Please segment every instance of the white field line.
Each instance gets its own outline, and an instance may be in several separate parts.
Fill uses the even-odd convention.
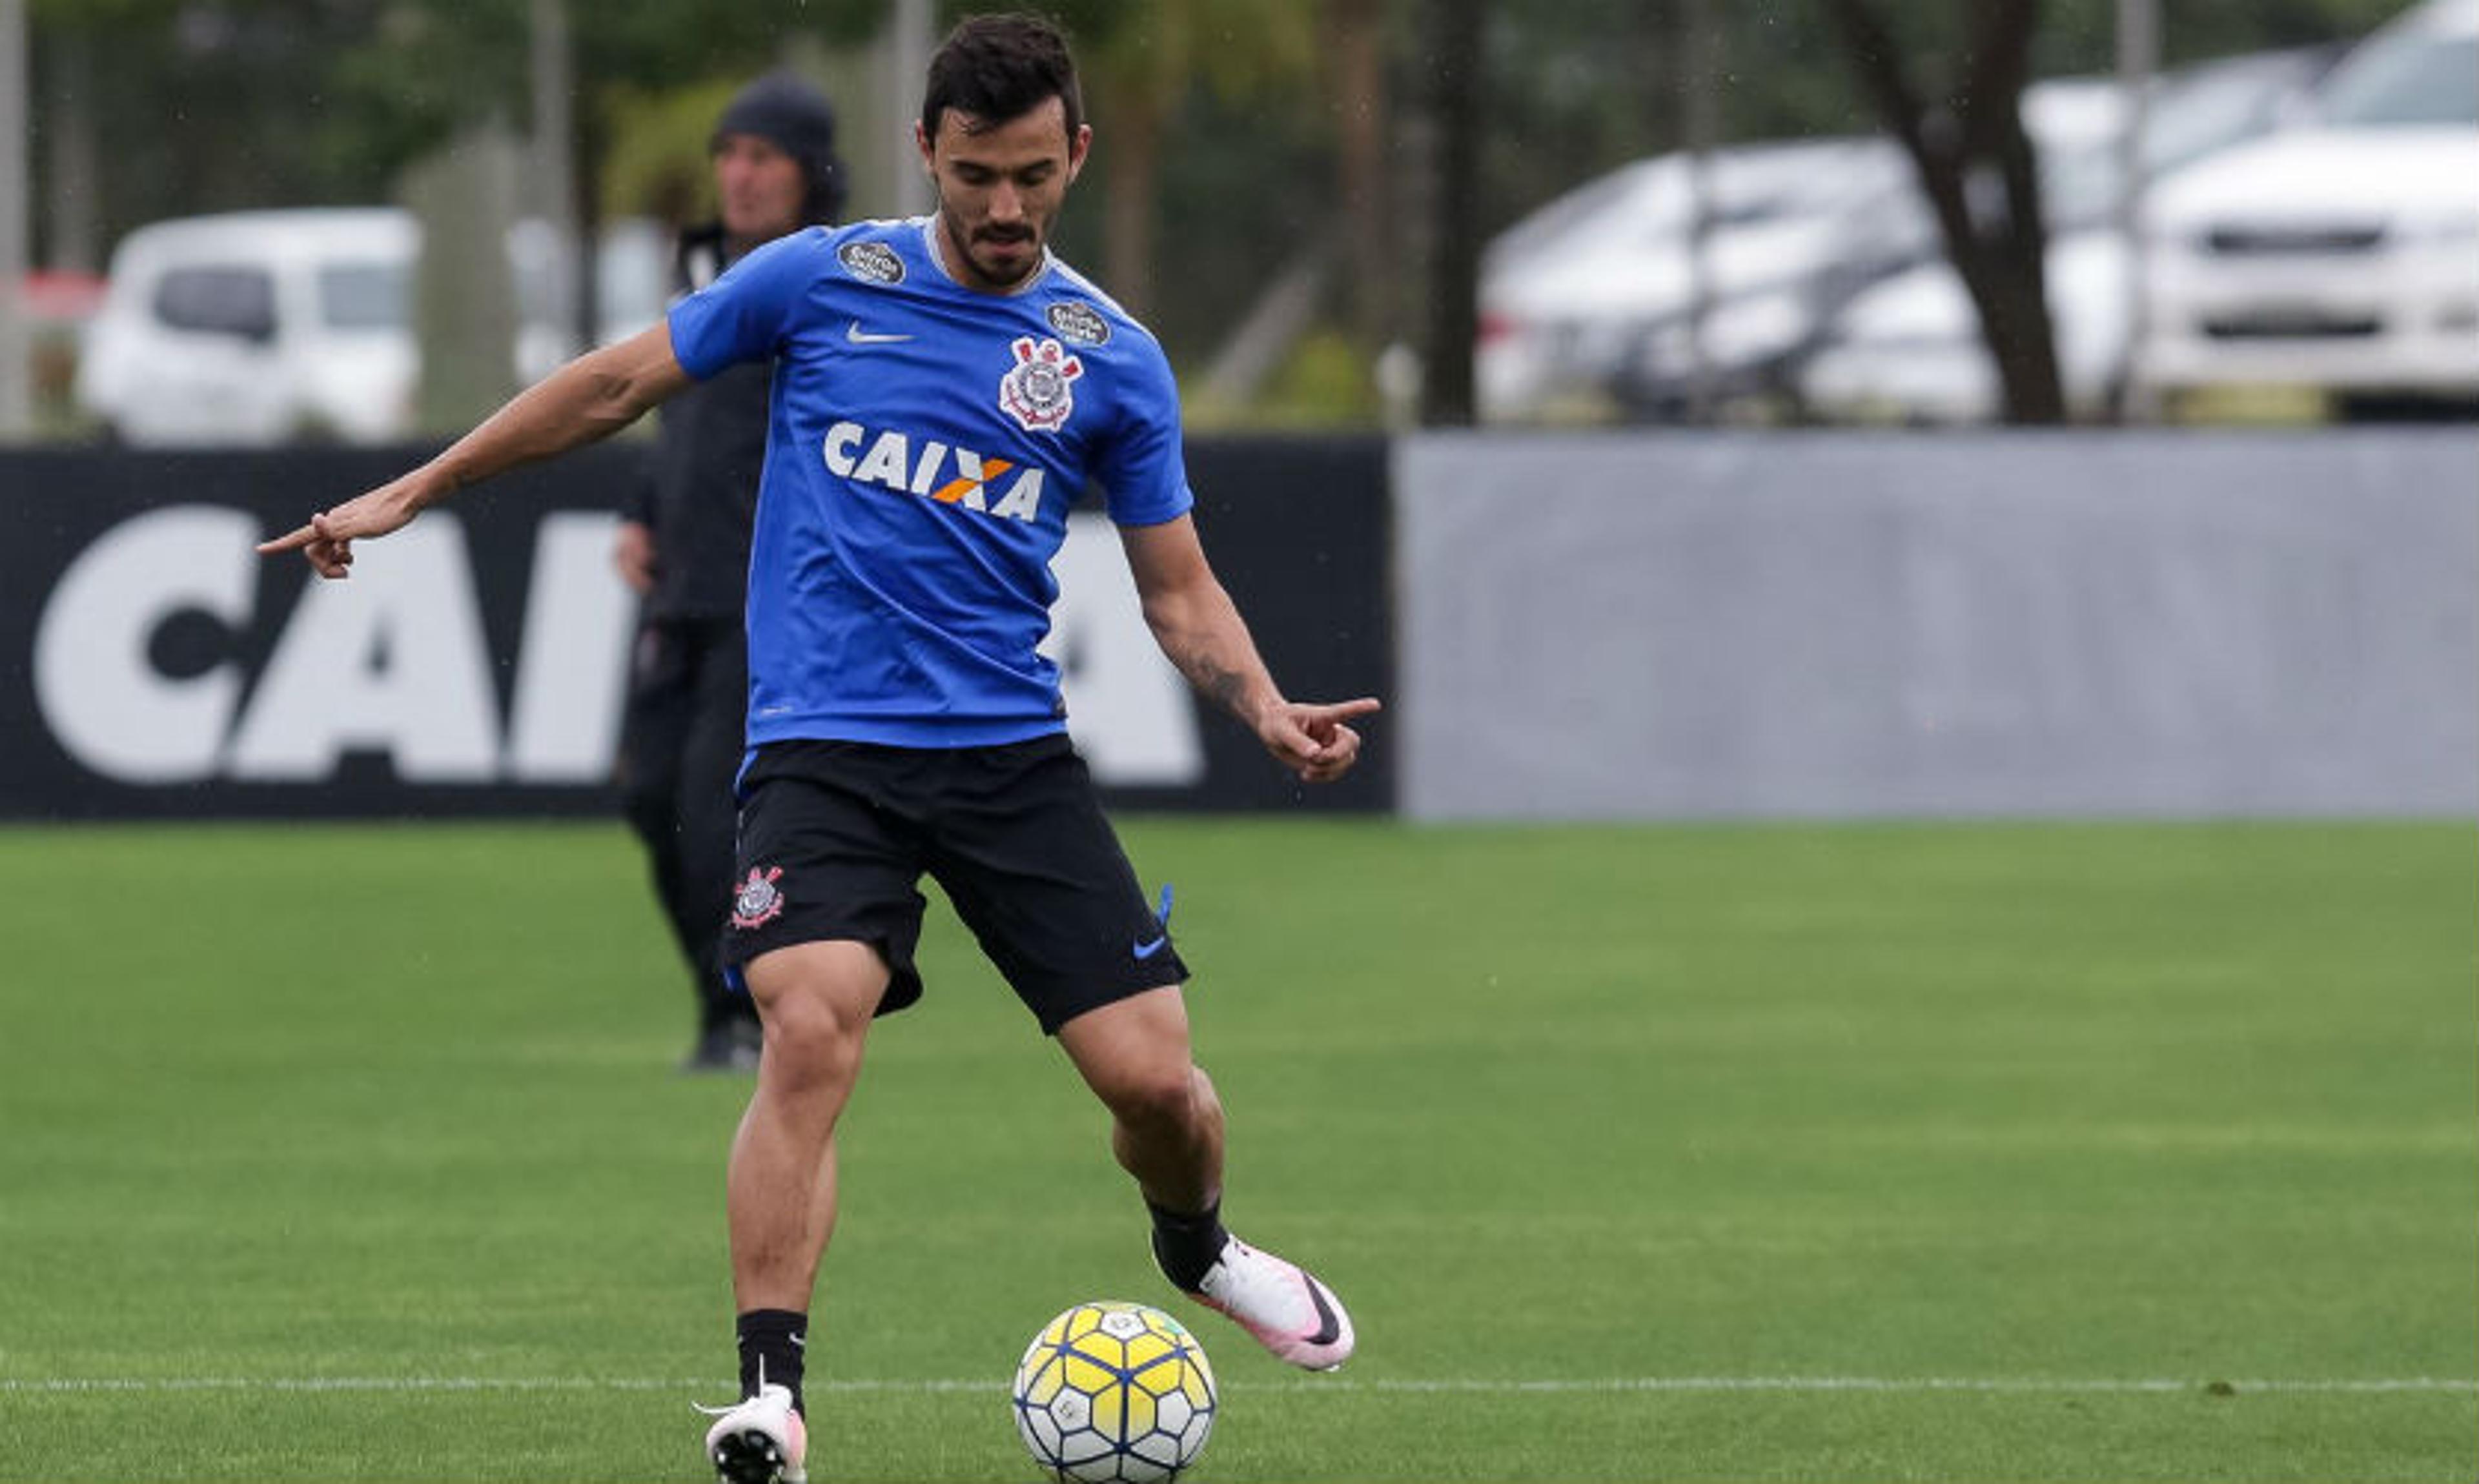
[[[1887,1377],[1824,1376],[1710,1376],[1510,1379],[1471,1378],[1305,1378],[1284,1383],[1230,1382],[1223,1390],[1296,1394],[1468,1394],[1757,1393],[1799,1394],[1860,1393],[1901,1394],[1938,1393],[2003,1394],[2445,1394],[2479,1395],[2479,1378],[2442,1377],[2199,1380],[2187,1378]],[[427,1393],[677,1392],[686,1395],[721,1393],[713,1378],[407,1376],[176,1377],[0,1377],[0,1394],[262,1392],[272,1393]],[[996,1380],[936,1379],[823,1379],[810,1382],[807,1390],[825,1393],[999,1393],[1005,1386]]]

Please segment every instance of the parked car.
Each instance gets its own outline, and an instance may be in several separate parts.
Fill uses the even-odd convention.
[[[2413,395],[2479,401],[2479,0],[2430,0],[2383,28],[2344,58],[2318,90],[2311,122],[2229,152],[2163,184],[2148,204],[2145,332],[2134,366],[2138,387],[2164,399],[2223,385],[2319,388],[2349,400]]]
[[[1958,423],[1994,421],[2002,407],[2000,381],[1974,305],[1955,269],[1940,253],[1860,293],[1845,307],[1797,375],[1802,404],[1812,415],[1837,421]],[[2134,267],[2119,214],[2123,178],[2124,114],[2119,113],[2105,130],[2052,141],[2041,156],[2044,214],[2051,234],[2045,275],[2061,383],[2071,412],[2087,418],[2106,412],[2122,384],[2133,317]],[[2142,167],[2154,181],[2280,126],[2334,61],[2329,49],[2312,48],[2251,55],[2204,64],[2162,79],[2146,117]]]
[[[419,361],[409,329],[410,282],[420,233],[410,215],[383,208],[242,213],[159,222],[131,232],[114,253],[104,307],[89,326],[76,381],[78,401],[121,438],[137,445],[267,445],[313,432],[361,444],[398,436],[407,427]]]
[[[1493,241],[1483,262],[1475,373],[1482,415],[1501,422],[1555,417],[1568,404],[1648,418],[1674,415],[1694,396],[1725,398],[1788,395],[1798,368],[1843,306],[1871,285],[1939,253],[1938,236],[1906,154],[1887,137],[1853,137],[1730,146],[1706,157],[1707,237],[1702,253],[1694,250],[1694,162],[1680,153],[1624,166],[1552,202]],[[2119,105],[2112,88],[2080,79],[2037,83],[2025,93],[2026,125],[2044,147],[2064,147],[2113,130]],[[1705,313],[1700,336],[1690,321],[1700,297]]]
[[[1693,160],[1682,152],[1635,163],[1562,196],[1494,240],[1483,261],[1475,372],[1481,414],[1492,421],[1553,415],[1561,403],[1644,404],[1677,389],[1695,368],[1687,321],[1700,292],[1708,306],[1703,344],[1708,371],[1726,376],[1763,364],[1769,352],[1800,332],[1798,301],[1826,278],[1863,281],[1920,251],[1919,219],[1900,219],[1878,234],[1869,208],[1907,189],[1904,160],[1889,141],[1855,138],[1732,146],[1706,157],[1708,239],[1700,256],[1691,246],[1697,209]]]
[[[422,228],[410,212],[375,206],[236,213],[156,222],[129,233],[114,253],[103,307],[87,327],[75,381],[78,403],[120,440],[140,446],[267,446],[304,438],[370,445],[410,436],[422,361],[412,313]],[[555,269],[540,224],[520,223],[508,240],[520,313],[510,348],[513,374],[531,381],[574,352],[573,334],[550,320]],[[638,222],[605,239],[601,323],[619,330],[649,322],[660,312],[660,255],[642,243],[652,229]]]

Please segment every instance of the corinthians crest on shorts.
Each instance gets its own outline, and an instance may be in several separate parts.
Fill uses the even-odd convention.
[[[1011,345],[1016,363],[1003,375],[999,389],[999,406],[1029,432],[1055,432],[1065,423],[1073,410],[1071,383],[1084,373],[1081,362],[1056,339],[1021,337]]]
[[[783,874],[780,867],[767,868],[753,867],[737,890],[730,918],[732,927],[751,931],[763,925],[781,913],[785,902],[776,883]]]

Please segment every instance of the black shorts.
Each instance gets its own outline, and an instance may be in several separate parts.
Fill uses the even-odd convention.
[[[924,871],[938,882],[986,954],[1048,1034],[1086,1011],[1157,987],[1184,983],[1188,975],[1099,806],[1086,768],[1064,734],[1014,744],[957,749],[919,749],[809,739],[767,744],[758,749],[741,777],[735,896],[724,954],[734,970],[771,950],[811,941],[856,940],[876,945],[893,973],[880,1014],[907,1008],[924,987],[913,962],[926,901],[916,886]]]

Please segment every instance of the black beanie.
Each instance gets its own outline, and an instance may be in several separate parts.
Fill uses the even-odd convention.
[[[808,184],[804,214],[810,222],[831,222],[840,216],[845,198],[843,166],[834,150],[834,115],[827,97],[790,71],[777,71],[753,82],[732,98],[717,122],[710,147],[719,148],[727,135],[750,135],[767,140],[799,162]]]

